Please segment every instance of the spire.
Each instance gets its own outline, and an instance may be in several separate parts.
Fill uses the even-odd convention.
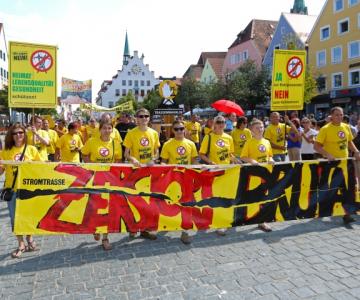
[[[289,11],[294,14],[299,14],[308,15],[308,10],[306,6],[305,5],[305,0],[294,0],[294,3],[293,8]]]
[[[128,60],[130,57],[130,52],[129,48],[128,35],[126,30],[125,43],[124,48],[123,61],[123,65],[127,65],[128,64]]]

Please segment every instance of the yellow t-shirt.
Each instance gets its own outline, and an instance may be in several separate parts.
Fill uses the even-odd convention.
[[[42,161],[48,161],[48,156],[47,147],[45,144],[41,143],[37,136],[34,136],[32,131],[30,130],[28,131],[27,132],[27,141],[29,145],[32,145],[36,147],[40,155]],[[47,131],[40,129],[41,130],[37,130],[37,132],[41,137],[50,141],[50,139]],[[35,138],[34,140],[33,137]]]
[[[119,142],[112,139],[106,142],[101,140],[100,138],[93,137],[88,140],[85,144],[81,151],[83,155],[90,155],[90,161],[96,163],[111,163],[122,159],[122,149]]]
[[[15,147],[14,145],[11,149],[7,150],[2,150],[0,155],[1,159],[1,160],[18,161],[19,161],[22,153],[24,149],[24,146],[20,147]],[[35,147],[31,145],[27,145],[24,156],[23,161],[40,161],[42,160],[36,147]],[[5,180],[4,187],[7,188],[11,188],[14,178],[14,171],[16,170],[16,166],[6,165],[5,168]]]
[[[212,128],[207,127],[205,126],[203,130],[204,134],[204,136],[211,133],[212,132]]]
[[[121,143],[123,142],[121,137],[117,129],[115,128],[113,128],[111,135],[110,133],[110,138],[115,140],[116,142],[116,140]],[[100,137],[100,130],[98,126],[96,131],[95,129],[92,136],[93,137],[101,138]]]
[[[161,153],[161,158],[168,160],[168,164],[176,164],[187,165],[192,163],[192,159],[198,156],[195,144],[188,139],[184,139],[180,141],[173,138],[164,143]]]
[[[286,129],[286,134],[289,134],[291,127],[283,123],[280,123],[277,125],[270,124],[265,130],[264,137],[267,139],[272,143],[278,146],[285,146],[286,148],[285,131],[285,127]],[[273,154],[285,154],[287,150],[273,149]]]
[[[242,150],[240,157],[244,159],[244,157],[253,159],[260,163],[265,163],[269,161],[269,160],[273,155],[273,154],[270,142],[267,139],[263,138],[259,140],[252,137],[248,140],[246,142]]]
[[[67,133],[60,137],[56,144],[56,148],[60,148],[60,160],[63,162],[80,162],[80,158],[79,151],[75,150],[77,148],[78,150],[82,148],[83,146],[80,136],[77,134],[72,135],[68,133]]]
[[[58,128],[58,130],[62,132],[63,134],[63,135],[67,133],[68,133],[68,129],[65,127],[64,127],[61,129]]]
[[[250,139],[252,136],[251,132],[248,128],[240,129],[236,128],[232,131],[231,135],[233,139],[234,143],[235,155],[240,157],[242,150],[246,141]]]
[[[50,128],[47,132],[50,140],[50,144],[47,148],[47,149],[48,154],[54,154],[55,152],[56,147],[56,143],[59,138],[57,132],[51,129]]]
[[[348,143],[353,140],[353,137],[350,128],[347,124],[343,123],[339,125],[334,125],[330,123],[321,128],[316,138],[316,142],[317,142],[323,145],[324,150],[332,155],[336,158],[348,158]]]
[[[92,127],[89,125],[86,126],[87,139],[89,139],[94,136],[95,131],[98,131],[99,129],[97,125],[94,127]]]
[[[229,155],[234,153],[234,147],[233,140],[231,136],[225,133],[218,135],[214,133],[210,133],[210,135],[206,135],[202,141],[199,153],[206,155],[208,148],[209,136],[211,136],[210,147],[210,151],[208,155],[209,159],[216,164],[230,164],[231,160]]]
[[[158,132],[150,128],[145,131],[141,131],[137,126],[127,132],[123,144],[126,148],[130,149],[130,155],[134,157],[141,163],[147,163],[153,160],[154,155],[156,150],[160,147],[159,137]]]
[[[196,143],[199,143],[200,139],[199,136],[200,138],[201,127],[200,123],[196,122],[187,122],[185,126],[185,127],[189,134],[191,140]]]

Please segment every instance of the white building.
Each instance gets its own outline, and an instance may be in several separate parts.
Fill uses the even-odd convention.
[[[155,78],[154,71],[150,71],[148,64],[144,64],[144,54],[140,58],[138,55],[138,51],[134,51],[134,55],[130,56],[129,46],[127,33],[126,32],[122,69],[117,71],[117,74],[110,80],[106,80],[102,83],[101,88],[96,99],[97,104],[109,108],[113,107],[120,98],[127,95],[130,90],[137,101],[142,102],[145,96],[159,84],[159,80]]]
[[[8,69],[8,55],[7,44],[5,36],[4,27],[3,23],[0,23],[0,89],[3,89],[5,85],[8,85],[8,80],[9,76]]]

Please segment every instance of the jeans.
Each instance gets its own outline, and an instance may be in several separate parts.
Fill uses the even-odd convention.
[[[14,221],[15,217],[16,203],[16,198],[17,194],[15,193],[13,193],[13,196],[11,200],[7,202],[9,213],[10,218],[11,222],[12,231],[14,231]]]

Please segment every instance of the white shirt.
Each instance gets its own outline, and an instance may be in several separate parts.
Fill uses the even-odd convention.
[[[312,143],[308,143],[304,137],[302,137],[301,150],[301,154],[314,154],[314,148]],[[311,127],[310,130],[306,132],[304,131],[303,131],[306,137],[308,138],[311,136],[316,137],[318,133],[319,132],[313,129]]]

